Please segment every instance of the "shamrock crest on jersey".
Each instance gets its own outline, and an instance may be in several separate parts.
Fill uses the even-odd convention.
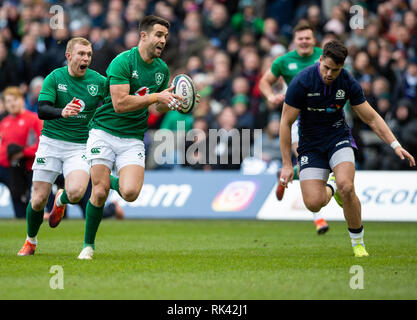
[[[92,84],[91,84],[87,86],[88,91],[91,96],[96,96],[98,92],[98,85]]]

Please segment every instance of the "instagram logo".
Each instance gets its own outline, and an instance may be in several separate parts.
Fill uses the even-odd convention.
[[[212,204],[212,209],[215,211],[240,211],[246,209],[252,201],[256,193],[258,186],[256,182],[250,181],[236,181],[230,183],[217,195]]]

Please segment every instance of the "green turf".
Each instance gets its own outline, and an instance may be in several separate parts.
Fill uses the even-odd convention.
[[[17,257],[17,252],[25,240],[26,221],[0,220],[0,299],[178,299],[184,300],[241,299],[417,299],[417,223],[365,223],[365,239],[370,258],[353,258],[345,222],[330,222],[330,232],[322,236],[315,235],[313,222],[248,221],[154,220],[103,220],[97,236],[95,257],[93,261],[80,261],[76,259],[82,247],[84,220],[63,221],[57,229],[51,229],[46,222],[41,227],[38,237],[39,244],[35,256]],[[64,273],[64,290],[51,290],[50,285],[50,268],[54,265],[62,265]],[[349,272],[353,265],[362,266],[364,273],[364,289],[351,289],[349,284],[354,275]]]

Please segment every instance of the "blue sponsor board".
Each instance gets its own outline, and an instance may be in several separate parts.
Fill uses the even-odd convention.
[[[141,194],[135,202],[128,203],[123,200],[114,192],[110,195],[109,200],[117,200],[124,210],[126,218],[174,218],[229,219],[237,218],[242,219],[255,219],[257,214],[276,181],[275,175],[259,175],[253,176],[243,175],[238,172],[185,172],[159,171],[157,172],[147,172]]]
[[[156,219],[165,218],[172,219],[176,218],[225,219],[256,219],[257,214],[276,181],[275,175],[244,175],[239,172],[222,171],[210,172],[180,171],[150,171],[145,173],[145,179],[140,195],[136,201],[129,203],[120,198],[116,192],[112,191],[108,201],[118,201],[125,212],[125,218],[145,218]],[[13,218],[14,214],[9,191],[4,185],[0,185],[0,218]],[[82,218],[81,211],[77,205],[69,205],[67,214],[69,218]]]

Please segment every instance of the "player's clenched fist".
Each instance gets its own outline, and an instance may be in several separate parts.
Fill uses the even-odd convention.
[[[281,172],[280,179],[279,183],[283,186],[288,187],[288,182],[292,182],[294,173],[294,170],[292,166],[283,166]]]
[[[62,113],[61,112],[63,118],[67,118],[71,116],[77,116],[80,111],[80,105],[76,104],[76,98],[74,97],[70,103],[69,103],[63,108]]]

